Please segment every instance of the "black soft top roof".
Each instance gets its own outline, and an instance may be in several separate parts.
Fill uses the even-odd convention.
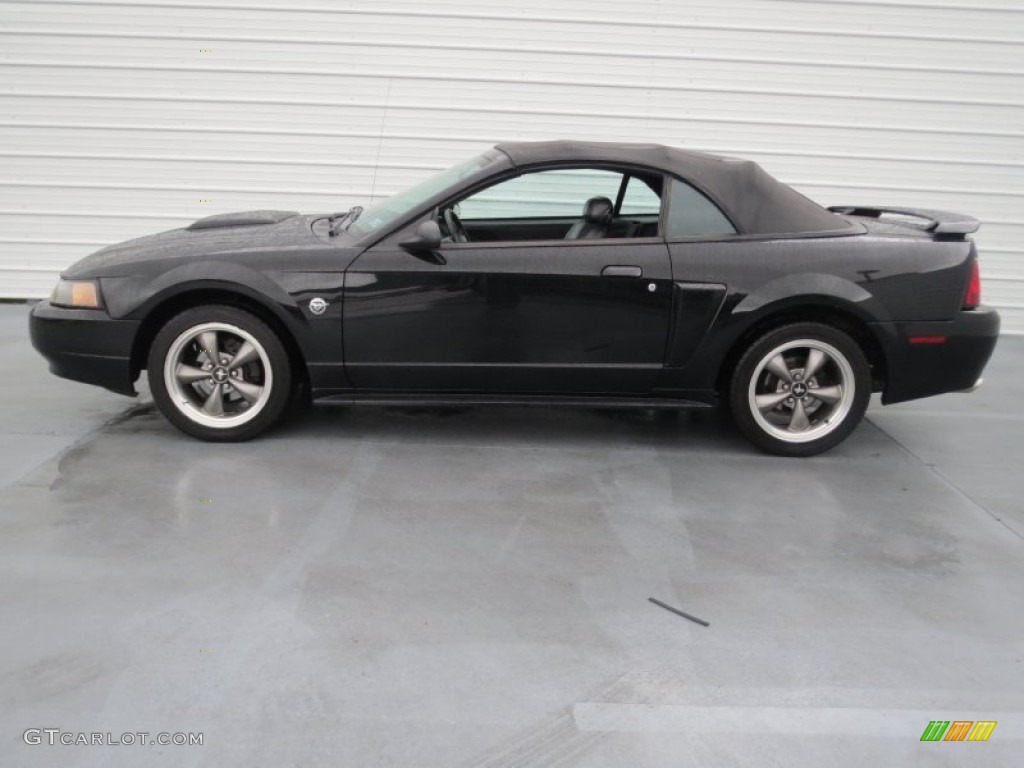
[[[743,234],[775,235],[819,233],[848,233],[854,225],[849,221],[830,212],[771,176],[754,162],[655,144],[553,141],[499,144],[496,148],[507,156],[516,167],[559,163],[634,164],[658,169],[675,175],[697,187],[718,204]]]

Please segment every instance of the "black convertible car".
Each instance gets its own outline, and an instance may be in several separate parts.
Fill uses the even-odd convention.
[[[179,229],[104,248],[67,269],[50,299],[31,311],[31,339],[56,374],[132,395],[139,372],[146,368],[155,402],[172,424],[199,438],[224,441],[251,438],[278,421],[297,388],[321,403],[408,405],[469,403],[674,408],[725,403],[750,441],[771,453],[807,457],[841,442],[861,420],[873,390],[888,404],[974,387],[997,341],[999,316],[981,305],[974,218],[914,209],[843,207],[826,210],[773,178],[752,162],[653,145],[550,142],[502,144],[370,208],[329,216],[267,211],[211,216]]]

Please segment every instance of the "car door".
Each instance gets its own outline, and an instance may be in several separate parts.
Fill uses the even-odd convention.
[[[671,305],[671,269],[668,249],[662,237],[612,237],[583,240],[552,240],[544,229],[538,239],[445,243],[434,256],[414,255],[400,246],[422,219],[364,252],[346,273],[343,315],[346,370],[356,389],[389,391],[562,394],[635,394],[649,391],[663,366]],[[561,217],[573,208],[579,216],[586,198],[610,189],[618,194],[624,175],[605,170],[587,177],[574,169],[579,178],[536,179],[562,188],[560,194],[536,198],[543,203],[540,218]],[[502,210],[481,197],[460,202],[468,232],[478,229],[476,211],[491,219]],[[519,222],[530,217],[520,201],[504,203]],[[508,200],[509,190],[498,184],[489,200]]]

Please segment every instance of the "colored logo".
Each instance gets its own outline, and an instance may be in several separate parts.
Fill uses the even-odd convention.
[[[919,741],[936,742],[934,741],[988,741],[998,721],[930,721]]]

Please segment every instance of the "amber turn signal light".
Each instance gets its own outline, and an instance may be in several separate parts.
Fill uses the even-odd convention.
[[[75,308],[101,308],[101,304],[98,286],[95,281],[79,281],[61,280],[55,288],[51,297],[51,304]]]

